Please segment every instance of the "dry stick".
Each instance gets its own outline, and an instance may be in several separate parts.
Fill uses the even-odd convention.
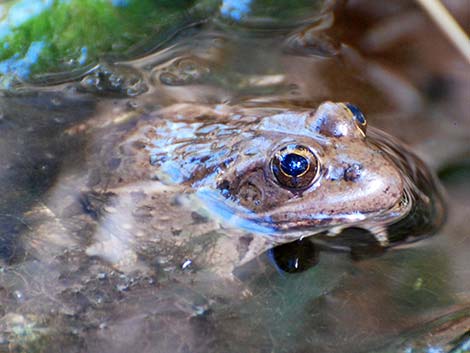
[[[454,18],[439,0],[416,0],[428,13],[440,28],[463,55],[470,64],[470,40],[466,33],[461,28]]]

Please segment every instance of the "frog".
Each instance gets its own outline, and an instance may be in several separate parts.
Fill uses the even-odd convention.
[[[256,106],[205,105],[180,103],[152,111],[147,114],[115,118],[113,124],[93,119],[92,126],[82,127],[81,131],[91,130],[86,162],[81,171],[62,176],[60,186],[51,190],[48,207],[60,222],[60,226],[46,225],[45,229],[57,229],[56,239],[64,243],[64,233],[82,235],[69,238],[84,243],[86,256],[103,260],[123,272],[148,271],[156,267],[166,271],[205,270],[225,277],[232,276],[234,270],[274,247],[306,238],[329,250],[350,251],[366,248],[386,249],[420,239],[434,233],[446,219],[441,188],[434,175],[415,154],[399,141],[386,133],[369,126],[363,113],[353,104],[326,101],[314,109],[291,106],[268,107]],[[343,235],[350,229],[363,229],[367,238]],[[69,207],[53,207],[54,203],[64,205],[64,200],[72,200]],[[48,239],[53,239],[53,232],[49,231]],[[41,247],[50,251],[50,244]]]

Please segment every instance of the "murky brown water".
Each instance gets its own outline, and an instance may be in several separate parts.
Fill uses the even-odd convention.
[[[470,69],[466,63],[419,9],[406,2],[373,3],[353,0],[345,10],[338,10],[334,26],[331,12],[298,27],[273,31],[210,22],[180,34],[165,49],[126,63],[107,64],[78,82],[1,93],[0,102],[0,352],[192,352],[274,352],[278,353],[329,352],[470,352],[470,234],[467,221],[470,216],[469,172],[470,146]],[[82,172],[86,148],[94,134],[84,134],[85,123],[146,114],[162,107],[181,102],[269,105],[290,104],[315,107],[325,100],[354,102],[366,113],[369,122],[403,139],[442,175],[448,195],[448,220],[444,228],[433,237],[373,258],[353,262],[348,254],[321,252],[318,264],[303,273],[280,273],[265,254],[236,270],[237,281],[197,277],[191,270],[182,275],[159,270],[158,264],[149,264],[153,271],[122,272],[96,256],[87,256],[83,249],[90,245],[89,240],[65,237],[45,246],[31,234],[38,233],[44,218],[53,218],[42,205],[57,206],[67,176]],[[451,8],[457,8],[462,23],[469,23],[469,8],[450,1]]]

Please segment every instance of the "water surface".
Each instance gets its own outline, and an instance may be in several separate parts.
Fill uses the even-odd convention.
[[[335,25],[330,9],[299,16],[288,24],[273,16],[267,19],[243,16],[242,1],[236,7],[224,2],[226,16],[179,33],[162,48],[127,61],[103,62],[85,75],[38,86],[25,84],[0,95],[0,352],[60,352],[254,352],[298,353],[307,352],[468,352],[470,320],[470,239],[467,220],[470,216],[469,151],[470,120],[469,115],[470,69],[419,10],[403,2],[373,7],[357,1],[337,13]],[[124,112],[143,115],[170,104],[183,102],[269,105],[291,104],[314,107],[325,100],[354,102],[366,113],[370,124],[382,128],[403,139],[444,177],[449,209],[447,225],[433,238],[362,261],[353,261],[348,254],[321,252],[317,264],[305,272],[291,274],[279,272],[266,253],[236,271],[237,282],[195,277],[191,270],[182,276],[162,271],[125,273],[82,251],[88,244],[63,236],[58,247],[41,248],[41,239],[29,238],[49,214],[42,208],[60,188],[68,174],[80,173],[91,134],[80,134],[80,125],[93,120],[110,120]]]

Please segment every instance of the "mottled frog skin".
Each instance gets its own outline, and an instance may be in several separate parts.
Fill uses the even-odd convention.
[[[252,259],[273,246],[309,237],[328,248],[349,250],[362,243],[362,239],[346,236],[344,230],[357,227],[371,233],[374,246],[384,248],[432,233],[443,221],[443,205],[438,186],[432,174],[419,159],[398,141],[382,132],[368,127],[366,120],[358,108],[350,104],[325,102],[316,109],[209,106],[182,104],[172,106],[141,116],[94,128],[87,163],[82,176],[69,178],[54,197],[62,200],[78,189],[85,214],[69,217],[63,214],[58,216],[81,230],[85,221],[88,225],[86,254],[105,259],[124,271],[156,264],[164,269],[187,268],[208,268],[219,273],[229,273],[236,267]]]

